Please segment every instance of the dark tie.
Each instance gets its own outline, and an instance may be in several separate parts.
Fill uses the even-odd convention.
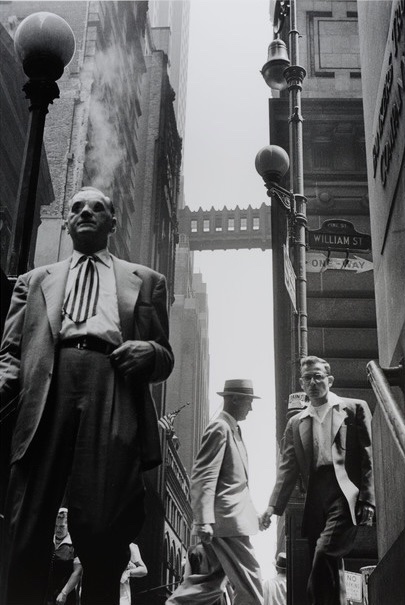
[[[63,309],[65,314],[76,323],[81,323],[85,321],[96,314],[99,291],[99,276],[96,264],[97,257],[83,255],[78,262],[80,265],[75,281],[65,301]]]

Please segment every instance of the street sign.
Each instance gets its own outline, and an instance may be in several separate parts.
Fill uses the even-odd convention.
[[[297,313],[296,302],[296,276],[290,259],[285,245],[283,245],[284,261],[284,277],[285,285],[290,297],[295,313]]]
[[[366,259],[360,257],[356,255],[352,258],[347,259],[343,258],[329,257],[329,261],[327,255],[321,252],[308,252],[306,255],[306,271],[309,273],[319,273],[328,270],[336,270],[353,271],[356,273],[361,273],[369,271],[373,269],[373,263]]]
[[[352,223],[343,219],[330,219],[324,221],[320,229],[307,231],[307,242],[310,249],[330,250],[339,251],[361,251],[366,252],[371,250],[371,235],[357,232]]]
[[[348,571],[345,571],[346,598],[348,603],[353,604],[361,604],[363,596],[362,593],[362,574],[357,573]]]
[[[300,391],[302,392],[297,392],[289,394],[288,405],[288,409],[302,409],[306,407],[307,407],[309,399],[308,398],[306,394],[307,393]]]

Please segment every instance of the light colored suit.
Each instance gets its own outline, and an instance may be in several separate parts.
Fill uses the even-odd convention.
[[[211,542],[202,544],[202,554],[199,569],[193,571],[189,569],[180,585],[166,603],[173,605],[209,605],[216,602],[222,594],[227,576],[234,589],[234,605],[263,605],[263,594],[261,574],[249,537],[258,532],[258,516],[251,499],[248,484],[248,461],[246,449],[238,429],[237,421],[228,412],[223,412],[207,426],[202,439],[202,444],[194,464],[191,480],[191,496],[194,521],[197,525],[212,524],[214,535]]]
[[[195,523],[200,524],[213,524],[214,535],[223,537],[228,536],[254,535],[258,530],[258,516],[251,499],[248,486],[248,459],[246,449],[238,430],[236,421],[227,413],[223,412],[209,424],[204,434],[201,447],[194,464],[191,480],[191,493],[193,514]]]

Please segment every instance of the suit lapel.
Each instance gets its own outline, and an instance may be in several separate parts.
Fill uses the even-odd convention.
[[[299,434],[303,451],[305,461],[305,465],[307,470],[307,474],[309,474],[312,465],[313,459],[313,444],[312,417],[306,416],[300,420],[299,427]]]
[[[231,426],[232,430],[232,435],[240,455],[244,468],[247,480],[248,478],[248,460],[247,451],[245,445],[243,441],[240,433],[239,433],[237,428],[233,429]]]
[[[248,460],[247,451],[244,443],[241,437],[237,431],[236,429],[234,432],[233,430],[233,436],[241,457],[247,478],[248,478]]]
[[[134,337],[134,310],[142,283],[142,280],[128,263],[123,262],[112,255],[114,269],[116,280],[118,308],[120,320],[123,339],[124,341]]]
[[[43,292],[46,303],[47,314],[54,340],[58,340],[62,319],[62,310],[64,298],[66,282],[71,260],[70,258],[62,262],[51,265],[47,268],[48,274],[43,280],[41,284],[41,288]]]
[[[338,408],[333,408],[332,413],[332,443],[334,443],[336,436],[342,425],[347,416],[347,414],[343,408],[341,402]],[[345,446],[345,442],[340,445]]]
[[[247,481],[248,479],[248,460],[247,451],[244,443],[237,429],[230,423],[225,415],[222,415],[222,418],[227,422],[230,427],[232,435],[234,441],[241,458],[245,472]]]

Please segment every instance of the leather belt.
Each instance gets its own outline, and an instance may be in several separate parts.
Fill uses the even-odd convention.
[[[61,340],[59,344],[60,348],[76,348],[80,350],[89,350],[101,353],[107,355],[111,354],[118,346],[97,337],[89,335],[85,335]]]

